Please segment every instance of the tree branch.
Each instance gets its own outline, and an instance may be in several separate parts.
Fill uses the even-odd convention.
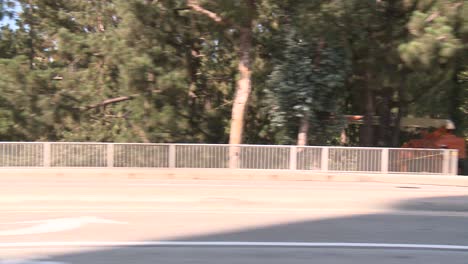
[[[432,13],[429,17],[428,16],[425,20],[426,24],[427,23],[431,22],[439,16],[439,13],[437,12]]]
[[[226,19],[225,19],[219,15],[202,7],[199,3],[198,0],[187,0],[187,3],[188,7],[195,11],[205,15],[217,23],[221,24],[225,24],[227,23]]]
[[[104,107],[110,104],[114,104],[117,103],[134,99],[136,95],[132,95],[128,96],[124,96],[108,99],[101,102],[97,104],[90,105],[83,107],[80,108],[80,110],[84,110],[85,111],[101,107]]]

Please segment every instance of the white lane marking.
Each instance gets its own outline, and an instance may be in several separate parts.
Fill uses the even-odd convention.
[[[327,190],[331,189],[334,190],[344,188],[347,190],[352,189],[362,189],[362,183],[357,183],[360,185],[351,185],[341,186],[347,183],[337,183],[333,185],[322,185],[324,182],[307,182],[311,185],[285,184],[278,183],[276,184],[264,184],[264,182],[232,183],[233,184],[225,183],[218,183],[220,184],[212,183],[184,183],[180,182],[160,183],[148,181],[149,182],[143,181],[136,183],[129,183],[125,181],[120,182],[118,181],[110,183],[97,182],[98,186],[102,185],[105,187],[138,186],[142,187],[146,186],[151,187],[188,187],[203,188],[216,187],[239,188],[252,189],[250,188],[261,189],[278,189],[286,187],[292,189],[307,189]],[[377,183],[372,189],[378,188],[378,190],[388,190],[402,185],[406,186],[419,187],[418,192],[436,191],[437,192],[448,192],[443,188],[447,187],[445,186],[418,184],[409,184],[385,183],[381,184]],[[47,187],[68,186],[76,188],[83,187],[96,186],[96,183],[71,182],[72,183],[62,182],[54,182],[50,183],[36,182],[16,182],[11,184],[41,187]],[[466,192],[466,188],[462,186],[446,186],[450,187],[450,192],[454,191],[457,192]],[[394,189],[397,190],[405,190],[403,189]],[[410,190],[413,192],[416,190]]]
[[[252,189],[250,188],[259,189],[281,189],[285,188],[292,189],[325,189],[325,190],[332,189],[334,190],[337,189],[337,186],[315,186],[313,185],[309,186],[305,186],[277,184],[257,184],[253,183],[241,184],[201,184],[179,183],[132,183],[123,185],[130,186],[137,186],[168,187],[198,187],[202,188],[217,187],[240,188]],[[382,186],[382,189],[389,189],[394,186]],[[356,190],[359,186],[352,186],[345,189],[352,189],[355,188]]]
[[[260,209],[246,210],[234,210],[223,209],[215,210],[217,209],[209,210],[187,210],[183,209],[177,210],[178,209],[164,210],[144,210],[146,209],[138,210],[118,210],[102,208],[88,208],[90,209],[75,210],[28,210],[5,210],[0,213],[1,214],[9,213],[7,214],[16,213],[176,213],[186,213],[190,214],[192,213],[196,214],[200,213],[207,214],[282,214],[286,213],[307,214],[311,213],[315,214],[326,213],[350,213],[357,214],[380,213],[386,213],[386,211],[377,211],[367,210],[363,211],[353,210],[294,210],[264,210]],[[466,215],[468,218],[468,213]],[[446,215],[444,212],[444,216]]]
[[[445,250],[455,250],[468,251],[468,245],[427,244],[419,244],[365,243],[343,243],[339,242],[335,243],[321,242],[257,242],[235,241],[151,241],[147,242],[135,241],[124,241],[120,242],[104,241],[97,241],[93,242],[89,241],[75,241],[71,242],[6,242],[0,243],[0,248],[32,248],[55,247],[159,247],[169,246],[190,247],[275,247],[296,248],[300,247],[307,248],[371,248],[394,249],[422,249]]]
[[[250,188],[283,188],[284,185],[262,184],[257,184],[259,185],[248,183],[250,184],[201,184],[179,183],[143,183],[145,182],[138,183],[114,182],[110,184],[103,184],[98,182],[98,187],[110,187],[133,186],[142,186],[165,187],[200,187],[204,188],[209,187],[217,187]],[[53,187],[59,186],[61,187],[66,186],[75,187],[87,187],[91,186],[95,187],[97,185],[94,183],[41,183],[14,183],[17,185],[22,185],[40,187]],[[286,185],[286,186],[291,188],[306,189],[336,189],[336,187],[330,186],[302,186]]]
[[[0,231],[0,236],[5,236],[26,235],[48,233],[64,231],[76,229],[87,224],[95,223],[108,224],[124,224],[124,222],[120,222],[96,217],[88,216],[82,217],[53,219],[30,221],[24,221],[9,223],[2,223],[7,225],[22,224],[35,224],[32,226],[22,228],[6,230]]]
[[[57,196],[12,196],[4,197],[0,198],[0,203],[11,203],[15,204],[19,203],[32,202],[40,203],[47,202],[106,202],[112,202],[116,203],[121,202],[200,202],[195,198],[168,198],[164,197],[142,198],[126,198],[124,199],[120,196],[105,196],[101,197],[93,196],[64,197],[64,195]]]
[[[190,213],[219,214],[282,214],[286,213],[297,214],[351,214],[355,215],[376,214],[380,214],[400,216],[425,216],[448,217],[468,217],[468,212],[433,211],[397,211],[375,210],[371,209],[365,210],[339,209],[286,209],[288,208],[272,209],[256,208],[251,210],[221,209],[206,210],[202,209],[150,209],[134,209],[130,210],[126,209],[110,209],[107,207],[94,207],[92,208],[74,208],[73,210],[64,208],[65,209],[57,209],[15,210],[2,210],[0,214],[23,213],[84,213],[88,214],[105,213],[185,213],[192,214]],[[5,224],[12,224],[10,223],[0,223],[0,225]]]
[[[98,185],[90,183],[88,184],[80,183],[62,184],[58,183],[48,184],[34,184],[22,183],[17,185],[30,185],[36,187],[48,187],[52,188],[59,187],[72,187],[75,189],[79,189],[85,187],[103,187],[108,188],[131,187],[163,187],[186,188],[195,188],[197,189],[212,188],[245,189],[246,190],[254,189],[267,190],[274,190],[287,188],[294,190],[339,190],[343,189],[348,190],[355,190],[362,189],[362,186],[339,186],[301,185],[303,186],[291,185],[257,184],[253,183],[247,184],[200,184],[178,183],[127,183],[114,183],[105,185],[103,184]],[[439,186],[425,185],[415,185],[416,187],[420,187],[420,189],[412,189],[410,190],[406,189],[394,188],[403,185],[402,184],[393,184],[395,185],[379,186],[372,187],[373,191],[377,191],[381,190],[386,191],[412,192],[425,193],[466,193],[466,188],[455,186],[449,190],[445,189],[437,188]],[[404,184],[404,186],[410,186],[409,184]]]
[[[63,262],[48,261],[30,260],[0,260],[0,264],[67,264]]]

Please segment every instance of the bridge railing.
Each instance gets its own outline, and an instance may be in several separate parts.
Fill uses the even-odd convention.
[[[35,142],[0,142],[0,167],[90,167],[137,168],[219,168],[242,169],[297,170],[303,170],[327,172],[398,173],[423,174],[457,174],[457,166],[458,154],[457,150],[441,149],[368,148],[341,147],[301,146],[271,145],[234,145],[212,144],[155,144],[121,143]]]

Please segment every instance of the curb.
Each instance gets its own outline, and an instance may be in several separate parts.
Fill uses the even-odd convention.
[[[121,179],[129,179],[133,180],[144,179],[175,180],[248,180],[289,181],[309,181],[332,182],[374,182],[400,184],[414,184],[433,185],[456,186],[468,187],[468,177],[448,175],[428,175],[390,174],[372,174],[358,173],[328,172],[299,171],[281,170],[248,170],[240,169],[236,170],[224,169],[158,169],[136,168],[19,168],[2,168],[0,171],[0,180],[25,180],[30,179],[39,180],[42,178],[57,178],[61,180],[71,180],[92,178],[104,180]]]

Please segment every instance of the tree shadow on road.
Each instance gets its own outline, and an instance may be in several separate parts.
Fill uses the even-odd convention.
[[[445,196],[443,197],[436,197],[417,199],[413,199],[405,201],[399,204],[395,205],[395,208],[399,210],[412,211],[421,211],[444,212],[464,212],[468,213],[468,196]]]
[[[219,241],[306,242],[378,243],[409,244],[468,245],[468,195],[407,200],[392,206],[387,213],[358,215],[265,226],[197,236],[173,238],[169,241]],[[214,248],[200,247],[176,247],[159,246],[155,247],[130,247],[108,248],[49,257],[48,261],[55,261],[73,264],[96,263],[140,264],[155,263],[201,263],[205,264],[240,263],[376,263],[382,264],[391,263],[468,263],[468,251],[457,251],[376,249],[322,248],[284,248],[218,247]]]

